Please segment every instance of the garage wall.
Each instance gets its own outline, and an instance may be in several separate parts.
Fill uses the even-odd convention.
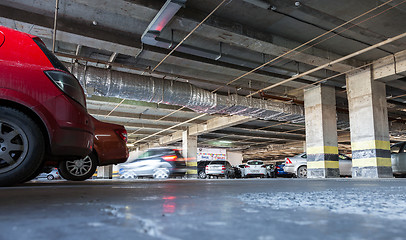
[[[238,165],[242,164],[243,156],[242,157],[242,152],[235,152],[227,151],[227,159],[231,164],[232,165]]]

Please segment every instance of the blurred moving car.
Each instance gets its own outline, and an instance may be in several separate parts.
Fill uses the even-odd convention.
[[[96,170],[97,166],[102,166],[122,163],[126,161],[129,155],[128,149],[126,145],[127,143],[127,132],[124,126],[100,121],[92,117],[95,128],[94,147],[93,151],[87,156],[81,159],[60,161],[58,167],[60,174],[64,179],[76,181],[82,181],[92,177]]]
[[[396,177],[405,177],[406,175],[406,152],[405,150],[406,146],[406,142],[402,142],[394,144],[391,147],[391,158],[393,175]]]
[[[94,127],[86,108],[85,94],[79,82],[57,58],[53,53],[49,51],[40,39],[31,35],[0,26],[0,150],[0,186],[6,186],[31,180],[43,170],[44,159],[73,159],[85,156],[91,152],[93,144],[93,135]]]
[[[172,148],[165,147],[161,148],[153,148],[149,149],[140,155],[139,157],[132,161],[123,163],[119,165],[119,173],[121,178],[130,178],[147,177],[151,177],[157,179],[165,179],[169,177],[174,177],[178,176],[183,177],[185,174],[187,169],[185,160],[178,149]]]
[[[249,160],[245,165],[244,171],[244,175],[246,178],[251,177],[260,177],[262,178],[267,177],[267,171],[266,167],[263,162],[264,161],[256,160]]]
[[[197,167],[198,177],[202,179],[205,179],[207,176],[205,171],[206,167],[211,161],[212,160],[202,160],[197,163]]]
[[[58,172],[58,169],[57,168],[53,168],[48,172],[46,172],[42,173],[35,178],[38,179],[45,178],[49,180],[61,179],[61,177]]]
[[[211,161],[206,167],[205,171],[207,176],[210,177],[214,177],[212,176],[219,177],[224,177],[228,178],[234,170],[233,170],[231,165],[228,161],[220,160],[213,160],[215,161]]]
[[[299,178],[307,178],[307,157],[306,153],[302,153],[292,157],[285,158],[285,165],[284,169],[286,172],[290,173]],[[349,157],[345,155],[340,153],[339,156],[339,166],[340,176],[351,176],[352,174],[351,167],[352,169],[352,159]]]
[[[292,173],[284,171],[285,163],[283,162],[276,162],[275,165],[275,177],[292,177],[293,175]]]

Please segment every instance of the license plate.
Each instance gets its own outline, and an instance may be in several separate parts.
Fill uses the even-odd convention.
[[[252,170],[252,172],[257,173],[259,173],[259,170]]]

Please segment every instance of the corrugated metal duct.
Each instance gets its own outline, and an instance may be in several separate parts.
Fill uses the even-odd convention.
[[[88,94],[109,97],[118,97],[133,100],[183,106],[198,112],[248,116],[266,120],[274,120],[298,122],[304,122],[304,110],[302,106],[293,105],[280,102],[267,101],[262,99],[248,98],[234,94],[227,96],[223,96],[197,87],[191,84],[177,81],[167,80],[146,76],[144,76],[93,67],[86,67],[75,64],[71,72],[77,77]]]

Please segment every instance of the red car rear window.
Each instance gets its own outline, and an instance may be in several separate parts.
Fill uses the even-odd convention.
[[[0,48],[4,42],[5,38],[3,33],[1,31],[0,34]]]

